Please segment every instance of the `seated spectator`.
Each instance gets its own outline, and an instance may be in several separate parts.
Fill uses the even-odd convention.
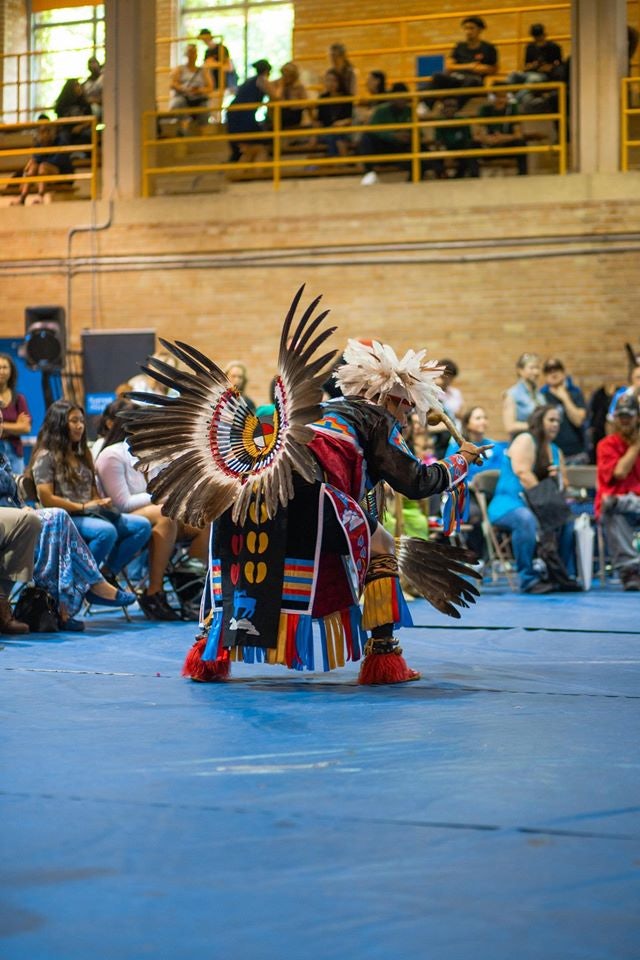
[[[23,394],[17,392],[17,369],[13,360],[8,354],[0,353],[0,408],[4,425],[0,446],[0,450],[9,462],[13,473],[20,474],[24,472],[24,450],[21,437],[31,432],[32,421],[26,399]]]
[[[223,84],[226,89],[234,89],[237,84],[237,75],[227,47],[223,44],[214,39],[209,29],[203,27],[197,37],[205,43],[204,60],[204,65],[210,70],[213,91],[220,88],[220,73],[223,73]]]
[[[35,512],[13,507],[0,507],[0,634],[21,635],[29,632],[28,625],[15,619],[9,598],[16,582],[26,583],[32,579],[36,544],[40,535],[41,523]],[[5,473],[0,467],[0,483],[3,472],[14,483],[10,470]],[[6,463],[1,453],[0,458]]]
[[[68,175],[73,173],[73,167],[70,153],[35,153],[27,162],[22,173],[24,177]],[[68,135],[58,128],[55,123],[44,123],[38,127],[34,136],[35,146],[43,148],[63,147],[69,145]],[[37,183],[37,195],[33,203],[42,203],[46,192],[51,188],[52,181]],[[11,202],[14,205],[24,205],[32,185],[24,182],[21,186],[19,198]]]
[[[474,141],[471,126],[467,125],[435,127],[433,149],[450,151],[467,150],[475,148],[479,145]],[[433,165],[438,178],[443,179],[447,177],[447,169],[452,169],[454,178],[479,177],[479,165],[477,157],[456,157],[436,160]],[[458,99],[453,97],[447,97],[442,102],[442,119],[449,121],[455,119],[458,112]]]
[[[329,55],[332,68],[337,72],[339,79],[339,87],[340,95],[347,96],[355,96],[357,87],[357,80],[355,71],[347,56],[346,46],[341,43],[332,43],[329,49]]]
[[[496,83],[493,87],[490,96],[492,101],[481,106],[478,114],[480,118],[493,121],[476,128],[474,135],[476,140],[480,146],[497,150],[503,147],[513,148],[527,146],[520,124],[510,119],[518,114],[518,107],[516,102],[510,102],[506,91],[500,89],[500,85]],[[503,154],[497,153],[494,159],[502,159],[507,158],[516,160],[519,175],[526,175],[528,171],[528,162],[526,154]]]
[[[54,105],[54,109],[58,118],[87,117],[93,116],[92,108],[84,93],[82,85],[76,77],[66,81]],[[91,126],[87,123],[80,123],[76,125],[64,125],[60,131],[62,142],[67,145],[77,144],[82,145],[91,143]]]
[[[503,455],[503,447],[487,436],[488,417],[483,407],[476,406],[470,408],[462,417],[460,423],[463,436],[475,444],[483,446],[494,444],[486,452],[485,457],[480,464],[469,464],[467,476],[470,482],[480,472],[487,470],[501,470]],[[484,552],[484,536],[482,528],[482,515],[471,484],[470,491],[470,501],[468,522],[472,528],[466,536],[467,547],[474,553],[476,560],[482,560]],[[451,436],[444,456],[448,456],[458,451],[460,444]]]
[[[209,526],[200,529],[189,526],[164,515],[160,504],[152,503],[144,474],[136,469],[136,460],[130,452],[123,422],[116,417],[119,410],[130,409],[133,405],[130,400],[120,399],[115,412],[116,416],[95,464],[96,471],[102,491],[122,514],[145,518],[151,523],[152,529],[149,547],[149,580],[147,589],[138,596],[140,607],[151,620],[174,621],[181,619],[167,601],[163,588],[165,574],[177,539],[191,541],[190,552],[193,557],[206,562],[208,555]]]
[[[267,60],[261,59],[252,64],[255,74],[239,86],[227,114],[227,127],[229,134],[235,135],[247,133],[259,133],[264,127],[256,118],[256,111],[265,98],[276,99],[278,91],[276,84],[270,81],[271,65]],[[266,154],[265,147],[268,140],[251,139],[246,141],[236,140],[230,142],[231,162],[238,162],[242,159],[248,161],[263,159]],[[247,109],[235,110],[231,108],[247,104]]]
[[[640,452],[639,407],[637,398],[630,394],[623,394],[618,400],[614,413],[614,432],[600,441],[597,447],[597,489],[594,509],[601,522],[614,568],[619,574],[625,591],[640,591],[640,556],[633,542],[633,535],[640,527]]]
[[[103,447],[105,438],[111,429],[115,420],[115,415],[118,409],[120,409],[119,404],[120,397],[116,396],[114,400],[105,407],[101,415],[96,429],[97,437],[91,447],[91,452],[94,463]],[[127,383],[125,393],[134,388]]]
[[[550,593],[554,588],[550,582],[541,580],[533,565],[536,548],[538,525],[534,513],[526,503],[523,494],[548,477],[555,478],[561,490],[567,485],[563,457],[555,442],[560,426],[560,417],[554,407],[542,406],[531,415],[529,431],[521,433],[515,438],[506,452],[495,492],[488,509],[491,523],[511,530],[513,548],[521,591],[530,594]],[[559,555],[570,577],[575,575],[575,559],[573,541],[573,523],[567,522],[558,531]]]
[[[288,62],[282,66],[280,79],[275,84],[277,91],[277,96],[271,99],[275,101],[291,101],[308,99],[308,93],[300,78],[299,68],[294,62]],[[280,111],[281,121],[281,129],[291,129],[309,125],[307,109],[300,106],[290,107],[282,106]]]
[[[566,71],[563,63],[561,47],[556,43],[548,39],[544,25],[540,23],[531,24],[529,32],[533,41],[526,46],[524,71],[513,71],[507,78],[507,84],[533,84],[555,80],[564,81],[566,77]],[[517,91],[516,98],[525,108],[532,105],[536,98],[532,91]]]
[[[191,107],[200,108],[208,106],[213,89],[210,72],[205,68],[197,66],[197,47],[193,43],[187,45],[185,52],[186,62],[172,71],[170,79],[171,98],[169,104],[169,110],[175,110]],[[187,134],[192,119],[203,131],[209,120],[209,114],[202,109],[191,115],[181,115],[179,121],[179,129],[182,134]]]
[[[544,397],[538,388],[538,382],[541,371],[540,359],[538,355],[533,353],[523,353],[516,362],[518,381],[505,392],[503,399],[503,423],[506,431],[512,439],[518,434],[528,430],[529,426],[528,421],[535,408],[545,404]]]
[[[93,114],[100,123],[102,119],[103,77],[103,67],[95,56],[88,59],[89,76],[82,84],[82,88],[84,96],[91,108]]]
[[[587,436],[589,452],[589,463],[596,464],[596,449],[599,442],[606,434],[607,418],[613,397],[620,389],[614,382],[604,384],[593,392],[588,402],[587,415]]]
[[[561,417],[560,429],[555,442],[562,452],[567,464],[583,464],[588,462],[584,428],[586,417],[586,406],[582,392],[566,373],[563,362],[557,356],[544,361],[543,370],[546,382],[540,391],[546,403],[555,406]]]
[[[386,74],[380,70],[371,70],[368,75],[365,82],[367,93],[372,97],[378,97],[388,92],[387,85]],[[356,123],[360,125],[368,125],[371,121],[371,116],[376,107],[383,101],[379,99],[372,99],[364,98],[358,102],[354,110]]]
[[[631,371],[629,378],[629,384],[625,387],[619,387],[616,391],[611,401],[608,411],[608,419],[610,423],[613,419],[614,414],[619,398],[624,395],[632,396],[640,401],[640,365],[636,365]]]
[[[245,393],[246,386],[248,382],[247,369],[245,365],[240,361],[234,360],[225,367],[224,372],[232,384],[239,392],[251,410],[255,413],[256,407],[255,403]]]
[[[317,121],[322,128],[342,128],[347,127],[352,123],[352,104],[348,102],[323,104],[323,100],[340,96],[339,87],[339,75],[333,68],[326,71],[324,79],[325,89],[319,96],[316,111]],[[345,156],[349,153],[350,141],[348,135],[335,133],[322,136],[321,140],[326,145],[328,156]]]
[[[384,155],[409,153],[411,149],[411,131],[407,129],[393,129],[393,125],[410,123],[412,119],[412,112],[409,100],[404,98],[396,98],[384,103],[375,108],[370,119],[371,125],[389,125],[389,131],[364,132],[357,146],[358,153],[363,156],[375,154]],[[361,181],[362,185],[368,186],[376,183],[378,178],[371,161],[366,161],[364,167],[366,172]],[[390,92],[394,94],[409,92],[405,83],[394,83]],[[410,159],[397,163],[401,168],[407,170],[409,181],[412,174],[412,165]]]
[[[3,563],[14,569],[9,579],[25,582],[33,580],[36,586],[46,590],[54,599],[58,612],[59,629],[79,631],[84,629],[82,622],[74,619],[88,593],[93,603],[125,606],[135,602],[135,596],[124,591],[119,591],[102,577],[87,546],[73,524],[67,512],[61,509],[45,509],[33,510],[25,505],[21,499],[8,460],[0,453],[0,530],[7,534],[11,531],[20,540],[14,544],[9,537],[2,545]],[[27,547],[31,550],[31,554],[24,554],[16,566],[14,551],[20,552]],[[6,599],[9,592],[0,579],[0,595]],[[3,607],[6,616],[6,606],[0,599],[0,632],[2,628]],[[0,413],[0,435],[2,431],[2,417]]]
[[[163,396],[178,396],[177,392],[171,388],[169,388],[154,379],[144,372],[142,372],[133,376],[127,383],[125,390],[122,391],[116,390],[116,394],[119,396],[129,391],[134,391],[145,392]],[[162,349],[157,351],[152,355],[153,359],[159,360],[177,370],[179,366],[178,360],[166,350]]]
[[[475,15],[464,18],[461,23],[465,39],[457,44],[446,58],[444,72],[434,74],[429,85],[430,89],[441,89],[475,87],[482,87],[486,77],[496,74],[498,67],[498,52],[495,46],[481,39],[481,34],[486,28],[486,23],[481,17]],[[458,98],[460,108],[468,101],[469,97]]]
[[[443,373],[437,378],[436,383],[444,392],[445,396],[443,403],[445,412],[453,422],[460,426],[458,416],[462,411],[464,403],[461,391],[453,384],[459,373],[459,369],[455,361],[448,359],[441,359],[438,364],[444,368]],[[440,459],[444,456],[451,436],[446,426],[434,417],[432,417],[433,422],[429,421],[429,434],[433,439],[436,458]]]
[[[148,542],[151,535],[151,524],[147,518],[121,514],[113,510],[110,498],[99,497],[92,457],[87,445],[84,410],[64,399],[53,403],[48,409],[33,452],[31,470],[36,486],[39,499],[43,507],[60,507],[68,512],[105,576],[117,574]]]

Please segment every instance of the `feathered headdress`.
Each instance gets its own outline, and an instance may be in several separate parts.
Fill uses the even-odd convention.
[[[381,404],[389,396],[399,397],[411,401],[423,425],[430,410],[435,410],[443,414],[444,393],[435,381],[446,369],[433,360],[425,361],[426,350],[416,351],[409,349],[400,360],[391,346],[376,341],[364,342],[349,338],[344,354],[345,363],[338,368],[335,375],[344,396],[360,396]]]

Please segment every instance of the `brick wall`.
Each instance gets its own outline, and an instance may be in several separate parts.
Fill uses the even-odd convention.
[[[440,45],[437,51],[423,51],[446,54],[461,37],[460,14],[468,14],[471,10],[511,8],[518,5],[510,0],[471,4],[466,0],[450,0],[446,3],[433,0],[381,0],[374,7],[356,0],[325,0],[321,5],[314,0],[295,0],[294,56],[305,68],[309,82],[316,82],[327,66],[326,49],[331,42],[338,41],[346,44],[362,83],[370,69],[384,69],[391,80],[415,76],[415,57],[419,52],[408,54],[387,53],[385,49],[400,46]],[[511,41],[527,37],[530,24],[539,20],[544,22],[550,35],[569,36],[569,11],[541,11],[538,15],[534,12],[520,14],[496,12],[485,17],[488,29],[482,38],[492,42],[503,39]],[[306,29],[313,24],[363,19],[368,16],[377,18],[409,16],[413,15],[456,14],[452,17],[410,23],[405,27],[394,24],[333,28]],[[507,72],[522,66],[524,44],[510,43],[500,47],[500,71]],[[568,53],[570,45],[567,39],[560,43]],[[379,51],[361,56],[359,51]],[[528,3],[529,8],[543,4]]]
[[[299,284],[306,281],[310,297],[322,292],[339,328],[336,347],[351,335],[375,335],[398,348],[427,346],[431,356],[454,356],[461,368],[460,386],[468,402],[483,402],[490,411],[493,434],[500,436],[500,394],[514,380],[514,360],[524,349],[559,354],[587,392],[609,378],[622,382],[626,372],[624,342],[640,347],[637,305],[640,295],[640,254],[637,249],[615,252],[614,234],[640,231],[640,174],[611,177],[536,177],[536,195],[518,178],[411,185],[387,183],[365,190],[349,179],[332,185],[288,183],[277,193],[264,184],[238,184],[215,196],[159,198],[116,205],[113,225],[93,238],[79,233],[73,240],[74,265],[82,270],[73,279],[72,341],[78,343],[80,329],[154,326],[160,335],[183,337],[223,363],[239,356],[249,364],[252,397],[263,401],[274,366],[279,327],[290,298]],[[5,259],[0,265],[0,336],[20,333],[27,303],[66,303],[66,239],[71,226],[91,222],[90,210],[80,203],[6,210],[0,224],[0,243]],[[433,243],[463,241],[462,247],[432,248]],[[604,239],[609,246],[592,256],[588,251]],[[254,254],[257,258],[245,267],[241,259]],[[97,213],[98,223],[106,217],[105,205]]]

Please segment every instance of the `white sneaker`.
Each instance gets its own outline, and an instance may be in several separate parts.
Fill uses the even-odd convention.
[[[361,181],[361,185],[367,186],[375,184],[378,182],[378,174],[374,171],[369,171],[362,177]]]

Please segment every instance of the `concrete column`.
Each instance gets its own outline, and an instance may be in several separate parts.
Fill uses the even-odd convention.
[[[105,128],[103,135],[103,199],[138,197],[141,192],[141,121],[143,110],[155,109],[155,3],[148,0],[106,0],[106,63],[103,99]]]
[[[573,170],[581,173],[612,172],[619,170],[620,158],[620,79],[627,74],[627,0],[573,0],[572,5],[571,122]]]

